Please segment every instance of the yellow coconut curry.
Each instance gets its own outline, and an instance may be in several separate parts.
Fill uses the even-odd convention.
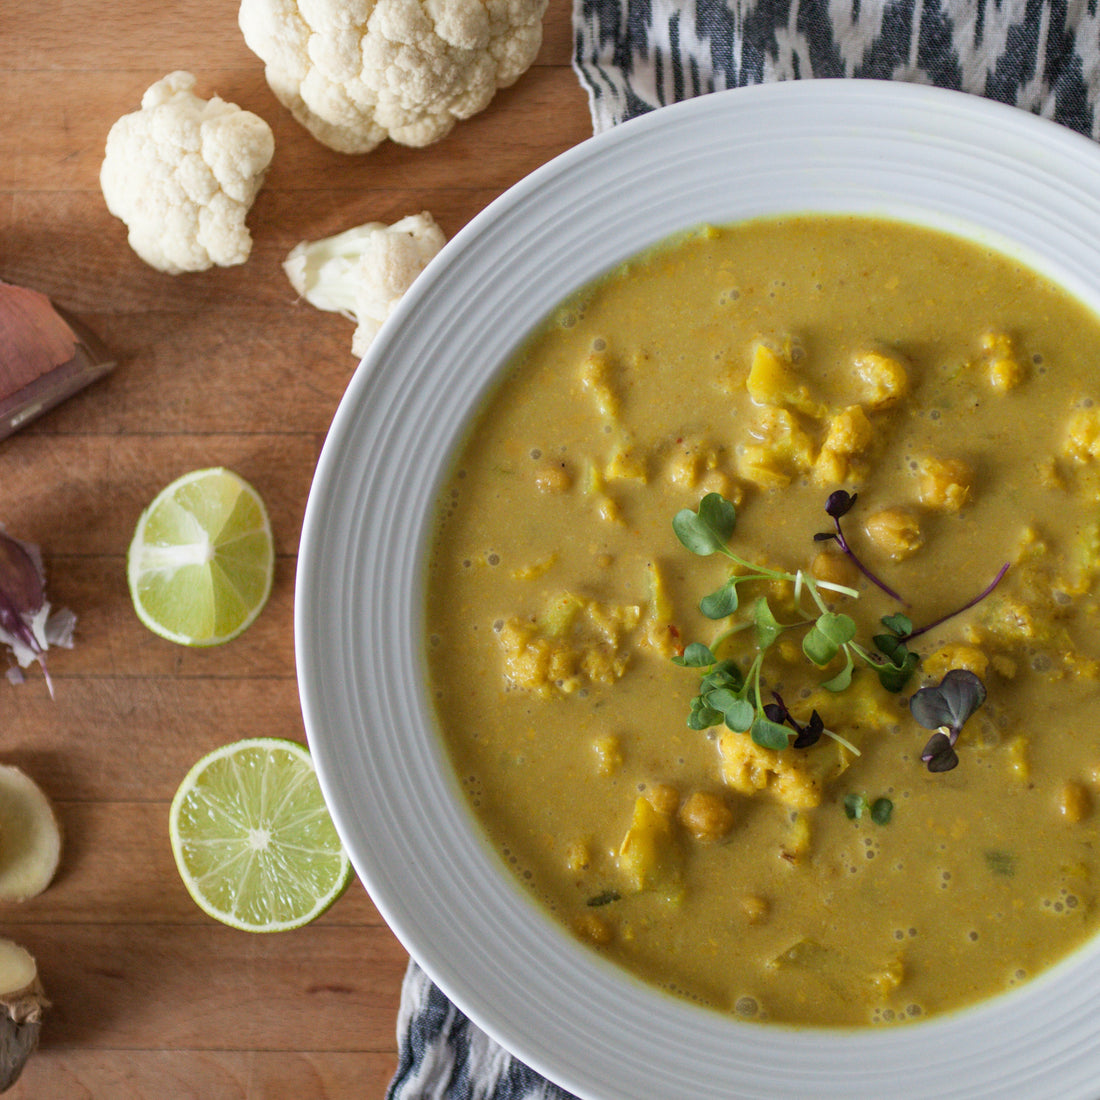
[[[662,988],[750,1020],[833,1026],[897,1023],[961,1007],[1021,983],[1064,956],[1097,930],[1100,880],[1100,323],[1086,308],[1015,260],[943,234],[878,220],[824,215],[701,229],[628,262],[561,306],[530,339],[467,438],[443,494],[428,575],[429,670],[440,725],[472,808],[502,856],[549,911],[595,950]]]

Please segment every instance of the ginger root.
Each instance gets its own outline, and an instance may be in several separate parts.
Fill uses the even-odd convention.
[[[34,957],[24,948],[10,940],[0,938],[0,1042],[0,1092],[5,1091],[15,1083],[37,1046],[43,1014],[49,1006],[40,981]]]
[[[17,767],[0,765],[0,903],[25,901],[43,892],[53,879],[59,863],[61,850],[61,829],[52,804],[38,784]]]

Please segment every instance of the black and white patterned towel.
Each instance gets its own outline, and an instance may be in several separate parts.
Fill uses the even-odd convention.
[[[574,0],[574,66],[587,91],[596,132],[665,104],[717,90],[779,80],[815,78],[892,79],[937,85],[985,96],[1032,111],[1100,140],[1100,8],[1095,0],[681,0]]]
[[[834,77],[892,79],[938,85],[987,97],[1033,111],[1100,141],[1100,0],[574,0],[574,67],[588,95],[595,133],[666,104],[723,89],[779,80]],[[398,1020],[399,1066],[385,1100],[572,1100],[571,1096],[512,1057],[466,1018],[412,961],[405,977]]]

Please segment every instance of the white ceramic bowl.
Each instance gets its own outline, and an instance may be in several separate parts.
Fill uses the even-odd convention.
[[[297,578],[296,646],[305,723],[328,803],[359,875],[394,932],[440,987],[481,1027],[527,1063],[586,1100],[703,1100],[707,1098],[1014,1097],[1094,1100],[1100,1090],[1100,943],[1028,984],[971,1010],[894,1029],[830,1032],[745,1024],[670,998],[605,963],[543,915],[509,874],[469,814],[436,731],[422,679],[422,574],[431,505],[462,430],[519,342],[565,295],[632,254],[682,228],[786,212],[865,211],[951,230],[1015,254],[1100,310],[1100,146],[1043,119],[978,98],[910,84],[808,80],[723,92],[653,112],[572,149],[514,187],[462,230],[416,282],[352,379],[321,456],[306,513]]]

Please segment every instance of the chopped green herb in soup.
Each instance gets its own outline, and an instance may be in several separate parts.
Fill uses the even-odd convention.
[[[750,1019],[816,1025],[874,1025],[926,1017],[992,996],[1032,977],[1095,934],[1100,916],[1100,321],[1073,298],[1010,258],[946,235],[881,220],[823,215],[698,230],[626,263],[561,306],[529,340],[470,432],[443,493],[428,577],[429,666],[440,726],[471,805],[494,845],[543,906],[593,949],[668,991]]]

